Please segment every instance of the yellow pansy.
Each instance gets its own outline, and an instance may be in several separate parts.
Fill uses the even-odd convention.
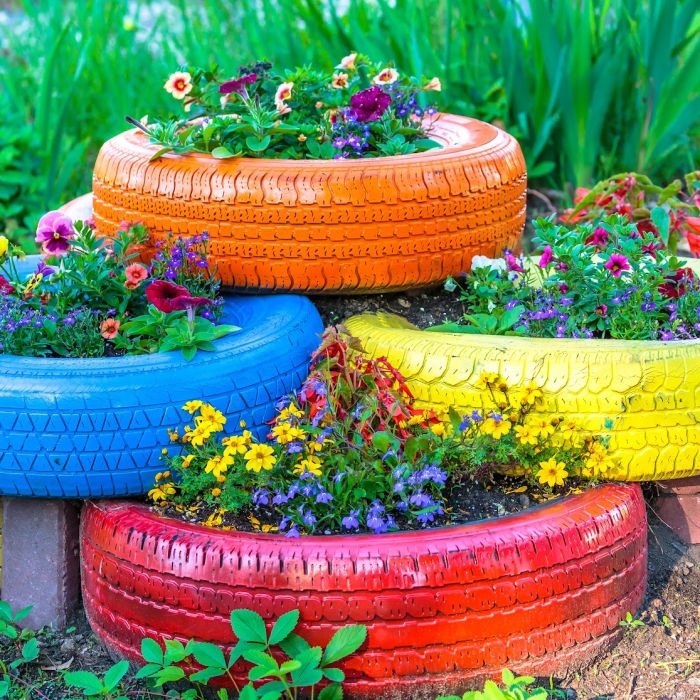
[[[243,458],[247,461],[246,468],[249,471],[253,471],[257,473],[262,469],[267,470],[271,470],[276,462],[273,447],[263,444],[253,444]]]

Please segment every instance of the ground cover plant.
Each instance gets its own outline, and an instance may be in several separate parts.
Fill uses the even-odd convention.
[[[213,341],[239,328],[218,322],[223,302],[218,292],[219,284],[209,271],[206,234],[169,240],[161,244],[155,258],[148,266],[138,261],[139,249],[148,236],[144,225],[124,223],[114,238],[106,239],[97,234],[91,221],[74,223],[59,211],[45,214],[39,222],[36,238],[44,254],[31,275],[25,276],[18,271],[18,263],[24,256],[22,249],[9,243],[7,237],[0,237],[0,353],[36,357],[96,357],[180,350],[188,360],[199,350],[214,350]]]
[[[459,491],[469,491],[474,481],[490,483],[496,472],[521,479],[513,491],[521,492],[537,484],[548,496],[570,492],[584,478],[602,478],[612,464],[603,439],[577,439],[574,422],[530,416],[536,410],[543,393],[533,384],[512,388],[498,374],[484,373],[478,385],[490,399],[492,409],[464,415],[417,409],[401,375],[384,359],[364,359],[359,341],[330,328],[313,358],[313,369],[298,394],[281,402],[267,440],[257,442],[243,424],[226,431],[226,417],[208,404],[192,400],[183,407],[193,415],[193,425],[186,425],[182,434],[171,430],[171,439],[181,445],[180,453],[164,457],[165,466],[149,496],[164,513],[209,525],[278,532],[294,537],[302,534],[367,531],[377,533],[430,526],[459,520],[445,503],[454,503]]]
[[[445,287],[458,293],[465,309],[464,319],[431,327],[432,331],[523,335],[533,337],[577,338],[611,338],[631,340],[682,340],[700,337],[700,283],[693,272],[667,250],[662,240],[647,228],[634,223],[626,215],[615,214],[602,218],[599,224],[580,223],[571,229],[542,218],[535,222],[534,246],[541,251],[531,264],[507,251],[503,258],[493,260],[480,256],[474,258],[470,272],[457,280],[449,278]]]
[[[433,104],[426,105],[425,92],[441,90],[439,78],[429,80],[400,75],[393,65],[372,64],[368,57],[352,51],[331,71],[319,71],[307,67],[277,71],[270,62],[260,61],[241,66],[234,77],[226,80],[218,66],[207,69],[189,66],[170,75],[164,87],[183,107],[185,115],[158,120],[128,120],[147,134],[150,140],[163,146],[154,158],[167,152],[184,153],[192,151],[210,153],[217,158],[245,157],[310,158],[349,158],[407,154],[441,146],[428,138],[432,119],[438,112]]]

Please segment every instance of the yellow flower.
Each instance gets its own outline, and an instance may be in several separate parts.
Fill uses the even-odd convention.
[[[437,436],[445,436],[446,431],[445,430],[445,425],[442,423],[439,423],[430,425],[430,430]]]
[[[216,498],[217,497],[221,495],[221,489],[217,487],[211,490],[211,495]]]
[[[483,371],[480,376],[475,386],[480,389],[485,390],[491,386],[495,385],[501,379],[499,375],[495,373]]]
[[[481,430],[484,434],[491,435],[494,439],[498,440],[502,437],[510,432],[512,426],[510,421],[499,418],[498,419],[492,416],[487,418],[481,425]]]
[[[292,441],[304,441],[307,436],[305,431],[300,428],[296,426],[292,426],[289,432],[289,435]]]
[[[195,419],[195,424],[199,421],[204,421],[209,423],[212,425],[211,432],[218,432],[222,430],[224,425],[227,421],[226,417],[219,411],[209,404],[203,404],[200,408],[200,417]]]
[[[538,444],[537,434],[532,432],[531,428],[527,426],[521,426],[519,425],[515,427],[515,431],[520,441],[520,443],[524,445],[527,444],[535,446]]]
[[[534,421],[531,427],[534,433],[538,434],[538,436],[542,438],[546,438],[550,436],[555,433],[555,428],[552,424],[550,420],[542,418]]]
[[[540,462],[540,469],[536,475],[538,477],[539,483],[543,484],[547,483],[552,488],[556,485],[563,486],[565,478],[569,476],[564,462],[557,462],[556,458],[552,458],[547,461]]]
[[[525,387],[518,388],[512,398],[512,406],[532,406],[544,395],[538,386],[531,382]]]
[[[247,463],[245,468],[249,471],[253,471],[259,473],[261,469],[267,470],[271,470],[276,463],[276,459],[273,453],[274,451],[271,446],[262,444],[256,444],[251,446],[249,450],[244,456]]]
[[[205,473],[211,473],[217,480],[219,476],[225,474],[229,466],[233,465],[233,457],[229,456],[216,456],[210,459],[209,459],[205,467]]]
[[[7,252],[9,247],[9,243],[8,239],[4,236],[0,236],[0,258],[4,257]]]
[[[317,452],[320,452],[323,448],[323,444],[327,441],[325,440],[319,442],[315,439],[310,441],[305,444],[305,448],[307,453],[312,455]]]
[[[174,495],[176,491],[174,484],[170,482],[156,486],[148,492],[148,496],[155,503],[162,501],[166,501],[168,496]]]
[[[199,400],[193,400],[188,402],[181,408],[191,414],[195,413],[198,409],[202,406],[203,402]]]
[[[272,430],[271,434],[279,444],[286,444],[292,441],[294,439],[289,435],[292,428],[291,424],[286,422],[280,422],[275,425]]]
[[[275,419],[277,423],[285,421],[288,422],[295,418],[301,418],[305,413],[293,403],[290,403],[290,405],[282,410]]]
[[[211,437],[211,431],[208,429],[206,424],[201,424],[193,431],[189,426],[185,426],[185,433],[182,438],[182,442],[187,442],[196,447],[201,446]]]
[[[564,439],[572,442],[577,441],[579,437],[578,432],[578,425],[575,420],[569,419],[561,425],[560,433]]]
[[[295,467],[293,473],[296,474],[312,473],[317,476],[321,476],[321,461],[316,455],[308,455],[305,459],[301,460]]]
[[[193,459],[194,459],[194,455],[188,455],[182,458],[181,467],[185,469],[189,468]]]
[[[162,448],[161,453],[163,456],[167,456],[168,455],[168,451],[167,448]]]
[[[179,434],[177,429],[174,430],[168,429],[168,434],[172,442],[177,442],[179,439]]]
[[[239,422],[239,426],[241,429],[245,429],[247,425],[245,421],[244,420],[240,420]]]
[[[212,527],[216,527],[222,525],[222,515],[226,512],[220,508],[214,512],[210,515],[204,523],[205,526]]]
[[[224,455],[228,456],[238,454],[243,454],[247,451],[247,447],[249,444],[251,435],[249,431],[245,431],[249,435],[237,435],[228,437],[221,440],[222,443],[225,447]]]

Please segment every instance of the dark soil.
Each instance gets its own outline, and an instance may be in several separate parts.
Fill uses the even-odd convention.
[[[583,671],[562,679],[553,679],[554,697],[576,700],[698,700],[700,696],[700,546],[689,547],[682,542],[649,510],[649,583],[646,598],[635,618],[645,624],[625,628],[626,634],[618,645]],[[28,684],[23,695],[14,696],[35,699],[77,698],[80,694],[67,688],[60,679],[61,669],[90,671],[101,676],[114,662],[93,634],[82,611],[74,617],[67,629],[42,632],[39,637],[41,652],[39,663],[20,668],[21,681],[16,685]],[[145,685],[128,674],[125,680],[129,698],[145,697]],[[0,659],[6,663],[17,657],[16,650],[5,643],[0,635]],[[551,679],[537,679],[540,685],[549,689]]]

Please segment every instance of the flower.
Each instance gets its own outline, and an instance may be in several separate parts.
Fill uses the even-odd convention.
[[[14,286],[2,275],[0,275],[0,294],[7,295],[14,293],[16,290]]]
[[[385,68],[376,75],[371,81],[374,85],[391,84],[397,80],[399,76],[398,72],[393,68]]]
[[[540,462],[540,468],[536,475],[541,484],[548,484],[552,489],[555,485],[562,486],[564,483],[564,479],[569,475],[566,470],[566,466],[564,462],[557,462],[556,458],[552,458],[547,461]]]
[[[195,413],[204,403],[200,400],[192,400],[188,402],[181,408],[191,414]]]
[[[219,89],[219,93],[223,95],[227,95],[234,92],[242,96],[247,95],[246,85],[255,83],[257,80],[257,73],[251,73],[237,79],[233,79],[220,85]]]
[[[663,283],[659,285],[658,290],[661,294],[667,298],[678,298],[684,295],[687,291],[688,287],[688,283],[696,279],[692,269],[688,267],[684,267],[673,272],[665,276]]]
[[[623,271],[629,270],[630,266],[626,257],[621,254],[613,253],[605,264],[604,267],[612,272],[613,277],[620,277]]]
[[[472,257],[471,266],[471,272],[481,268],[489,268],[492,270],[500,270],[505,271],[507,267],[506,259],[500,258],[493,259],[483,255],[477,255]]]
[[[178,298],[190,296],[190,292],[185,287],[163,280],[157,280],[149,284],[146,290],[146,296],[149,302],[154,305],[157,309],[165,313],[170,313],[176,310],[172,303]]]
[[[292,94],[293,82],[286,82],[279,85],[274,98],[276,103],[284,102],[291,98]]]
[[[234,461],[233,457],[229,456],[220,456],[218,455],[209,459],[205,467],[205,473],[211,473],[217,480],[226,473],[229,466],[233,465]]]
[[[530,427],[517,425],[515,427],[515,431],[518,438],[523,445],[528,444],[535,446],[538,444],[538,439],[536,433],[533,433]]]
[[[314,455],[308,455],[305,459],[301,460],[294,468],[294,474],[300,474],[311,473],[317,476],[321,476],[321,459]]]
[[[504,258],[506,261],[509,270],[515,272],[520,273],[524,273],[524,270],[515,257],[510,253],[505,253]]]
[[[176,491],[173,483],[157,484],[155,487],[148,492],[148,496],[152,501],[156,503],[159,501],[166,501],[168,496],[174,495]]]
[[[214,303],[211,299],[204,297],[191,297],[188,291],[187,295],[182,295],[177,297],[172,300],[172,310],[185,310],[189,311],[199,307],[212,305]]]
[[[262,444],[254,444],[244,456],[247,463],[245,468],[249,471],[253,471],[259,473],[261,469],[267,470],[271,470],[276,463],[276,459],[273,453],[273,449],[271,446]]]
[[[502,437],[510,432],[512,425],[509,420],[504,420],[500,415],[493,414],[481,424],[480,429],[484,434],[491,435],[495,440],[499,440]]]
[[[174,72],[169,77],[163,88],[177,99],[182,99],[193,89],[193,85],[191,81],[191,75],[187,72]]]
[[[211,404],[203,403],[200,408],[200,417],[195,419],[195,424],[199,421],[204,421],[209,425],[212,432],[218,432],[222,430],[224,425],[227,421],[227,419],[222,412],[214,408]]]
[[[120,321],[114,318],[108,318],[101,323],[100,327],[101,335],[104,339],[109,340],[114,339],[117,335],[120,324]]]
[[[388,107],[392,100],[391,96],[381,90],[381,88],[375,86],[356,93],[350,98],[351,114],[358,122],[364,123],[375,120],[382,116]]]
[[[591,235],[586,238],[585,243],[594,245],[597,248],[602,248],[607,244],[610,235],[608,231],[607,231],[601,227],[597,227]]]
[[[347,74],[341,72],[333,75],[333,78],[330,87],[338,89],[347,88],[349,84],[349,79]]]
[[[539,434],[540,438],[546,438],[554,434],[555,428],[551,421],[544,418],[542,418],[535,421],[531,426],[534,431]]]
[[[148,270],[144,265],[137,263],[133,263],[125,268],[125,273],[126,279],[125,286],[128,288],[137,288],[141,282],[147,278],[148,274]]]
[[[67,252],[75,235],[73,224],[70,218],[58,211],[53,211],[43,215],[39,221],[35,238],[36,242],[41,244],[43,252],[52,255],[61,255]]]
[[[225,448],[224,455],[233,455],[238,453],[243,454],[246,452],[250,443],[250,432],[246,431],[249,435],[236,435],[225,438],[221,441]]]
[[[0,236],[0,258],[2,258],[7,252],[9,247],[9,243],[8,239],[4,236]]]
[[[502,379],[497,373],[482,371],[477,382],[476,383],[476,387],[483,390],[495,385]]]
[[[218,498],[221,494],[221,489],[217,487],[211,490],[211,495],[216,498],[217,496]]]
[[[553,252],[551,246],[546,245],[539,260],[538,265],[543,269],[545,269],[553,259]]]
[[[355,61],[358,53],[352,53],[342,58],[340,64],[335,67],[337,69],[355,70]]]
[[[515,406],[534,405],[543,395],[543,393],[539,387],[531,381],[527,386],[518,388],[511,402]]]
[[[433,77],[423,88],[423,90],[428,91],[441,91],[441,83],[439,77]]]

